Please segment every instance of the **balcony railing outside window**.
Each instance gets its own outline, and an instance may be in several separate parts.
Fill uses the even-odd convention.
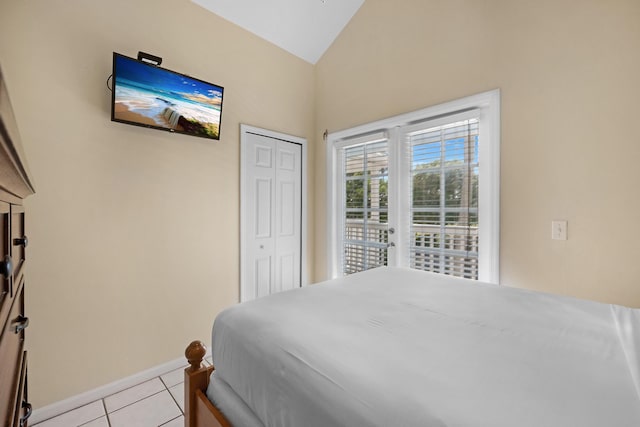
[[[413,234],[411,239],[413,256],[410,261],[411,268],[441,273],[458,277],[477,279],[478,275],[478,227],[444,226],[444,234],[440,234],[443,228],[438,225],[430,225],[414,224],[412,228]],[[368,223],[365,239],[365,228],[362,220],[347,220],[345,230],[345,239],[352,241],[367,241],[370,246],[365,247],[357,244],[344,244],[344,261],[345,274],[349,274],[364,270],[365,263],[370,268],[387,265],[388,223]]]

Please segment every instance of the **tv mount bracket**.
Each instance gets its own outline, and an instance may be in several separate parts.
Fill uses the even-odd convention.
[[[140,61],[152,64],[152,65],[159,66],[162,62],[162,58],[157,56],[153,55],[140,51],[138,53],[137,59]]]

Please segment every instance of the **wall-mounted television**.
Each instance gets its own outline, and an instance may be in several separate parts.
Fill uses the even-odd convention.
[[[224,88],[220,86],[148,63],[113,52],[113,82],[111,116],[112,121],[119,122],[218,140],[220,136],[222,105]]]

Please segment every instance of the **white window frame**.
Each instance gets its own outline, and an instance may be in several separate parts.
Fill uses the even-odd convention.
[[[341,255],[341,184],[338,179],[341,175],[338,151],[359,136],[379,132],[387,132],[389,137],[390,186],[389,203],[389,226],[396,228],[396,245],[389,255],[389,265],[409,266],[408,245],[409,215],[400,215],[401,218],[392,218],[392,212],[402,212],[403,206],[409,206],[408,193],[399,191],[402,181],[408,178],[410,171],[402,163],[403,155],[402,150],[406,150],[406,140],[403,129],[417,122],[436,119],[440,117],[475,109],[480,109],[479,164],[480,185],[479,190],[479,261],[479,281],[499,284],[500,198],[500,90],[496,89],[456,100],[329,134],[326,147],[327,187],[327,270],[328,278],[335,278],[341,275],[339,270]]]

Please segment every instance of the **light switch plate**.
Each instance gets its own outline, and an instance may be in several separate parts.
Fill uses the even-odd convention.
[[[567,232],[568,222],[565,220],[556,220],[552,222],[552,240],[568,240]]]

